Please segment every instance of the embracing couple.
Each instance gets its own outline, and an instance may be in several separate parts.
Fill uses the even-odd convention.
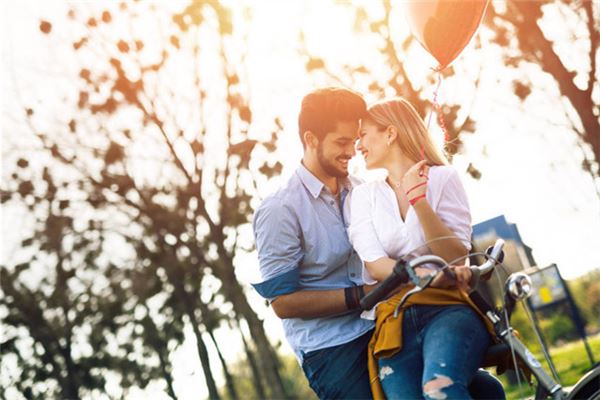
[[[324,88],[304,96],[299,117],[299,132],[304,151],[302,162],[287,183],[275,193],[265,199],[254,215],[253,225],[263,282],[253,285],[282,320],[286,337],[299,360],[311,387],[321,399],[419,398],[434,399],[503,399],[505,393],[496,378],[479,368],[491,340],[485,324],[469,302],[467,294],[470,271],[466,266],[453,266],[455,281],[439,273],[431,288],[412,297],[395,318],[392,311],[409,288],[399,287],[395,295],[361,315],[359,300],[390,274],[397,259],[407,260],[425,254],[434,254],[450,261],[462,258],[470,251],[471,217],[465,192],[457,174],[434,144],[422,120],[411,104],[401,98],[382,101],[368,107],[360,95],[344,88]],[[348,163],[358,150],[362,153],[368,169],[382,168],[388,171],[386,180],[363,183],[348,174]],[[426,266],[418,274],[429,274]]]

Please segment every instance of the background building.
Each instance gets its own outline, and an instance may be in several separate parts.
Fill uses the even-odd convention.
[[[509,275],[515,272],[532,268],[537,266],[530,247],[523,243],[516,224],[507,222],[506,218],[502,215],[482,222],[473,226],[473,233],[472,237],[473,247],[473,252],[484,252],[488,247],[493,245],[498,237],[505,240],[504,252],[505,254],[503,265],[495,269],[492,277],[486,283],[482,282],[479,289],[482,294],[491,301],[498,304],[501,298],[503,291],[504,283]],[[476,256],[471,259],[471,264],[481,264],[484,260],[483,256]]]

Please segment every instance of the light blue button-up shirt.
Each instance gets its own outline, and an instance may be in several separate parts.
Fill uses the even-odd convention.
[[[253,285],[262,296],[272,301],[278,296],[301,290],[326,290],[343,288],[363,284],[361,276],[362,263],[349,241],[342,211],[345,198],[354,185],[360,183],[353,178],[345,179],[340,190],[340,205],[323,183],[301,164],[287,184],[265,199],[254,215],[253,225],[258,253],[260,269],[263,281]],[[301,361],[304,353],[346,343],[362,335],[374,327],[373,321],[360,318],[360,310],[334,316],[315,318],[291,318],[282,320],[286,338]]]

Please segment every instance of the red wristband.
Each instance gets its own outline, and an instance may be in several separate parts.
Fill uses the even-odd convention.
[[[407,195],[412,191],[417,188],[422,186],[427,185],[427,181],[426,181],[424,182],[423,182],[414,186],[407,191],[406,192]]]
[[[409,199],[409,203],[413,206],[421,199],[425,198],[427,196],[424,194],[422,195],[421,195],[411,199]]]

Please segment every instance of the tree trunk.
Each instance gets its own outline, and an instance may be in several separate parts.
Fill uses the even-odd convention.
[[[252,377],[256,393],[257,398],[261,399],[265,399],[266,397],[265,391],[261,379],[260,371],[259,369],[253,352],[245,338],[238,320],[238,326],[239,330],[247,357],[249,365],[251,369]]]
[[[193,330],[196,337],[197,342],[197,346],[198,352],[202,366],[209,393],[209,398],[215,400],[219,400],[220,398],[216,384],[212,375],[212,371],[210,366],[210,362],[207,348],[203,340],[200,332],[198,326],[196,319],[188,314],[190,317]]]
[[[217,325],[219,323],[210,316],[210,311],[207,305],[202,302],[202,300],[198,300],[196,304],[200,314],[200,318],[204,323],[205,328],[215,347],[226,379],[226,387],[230,397],[233,400],[238,398],[233,377],[230,373],[226,362],[222,354],[218,343],[214,335],[214,329]],[[196,267],[191,273],[193,282],[201,282],[201,277],[197,274],[198,270]],[[199,299],[196,296],[194,300]]]
[[[220,399],[217,387],[213,377],[207,348],[202,338],[195,312],[194,301],[190,300],[190,297],[181,281],[172,281],[176,290],[176,295],[182,303],[185,309],[185,313],[190,320],[197,342],[197,348],[208,389],[210,399]]]
[[[222,264],[213,267],[212,270],[223,284],[223,293],[227,299],[233,304],[234,308],[238,314],[244,317],[248,324],[252,338],[256,344],[257,350],[266,379],[270,386],[271,397],[279,399],[284,399],[292,397],[286,393],[284,385],[279,372],[279,361],[277,355],[267,337],[266,336],[262,322],[250,306],[244,294],[243,288],[239,284],[236,278],[231,260],[233,259],[227,252],[223,245],[223,241],[218,240],[218,253]],[[212,232],[217,237],[223,232]]]
[[[167,384],[167,388],[169,396],[174,399],[177,399],[174,390],[172,377],[167,368],[168,364],[168,359],[163,353],[163,349],[156,349],[159,358],[161,371],[165,380]]]
[[[167,390],[170,397],[174,399],[177,399],[174,391],[172,373],[170,370],[170,363],[168,359],[169,354],[168,347],[168,338],[166,338],[161,333],[150,316],[150,311],[147,305],[142,303],[147,313],[145,320],[149,322],[144,325],[144,329],[151,331],[145,335],[150,335],[152,339],[148,340],[146,336],[145,341],[150,344],[156,344],[153,348],[159,358],[161,374],[167,385]]]
[[[226,381],[226,386],[229,393],[231,399],[234,400],[239,398],[236,391],[233,378],[229,371],[225,360],[221,352],[218,344],[215,338],[212,329],[207,328],[208,333],[215,347],[223,369]]]
[[[230,287],[225,291],[229,293],[228,298],[234,305],[236,311],[247,321],[251,334],[252,338],[256,344],[256,348],[260,358],[262,369],[265,374],[266,380],[270,385],[271,397],[281,399],[291,397],[286,393],[283,382],[279,372],[279,368],[280,364],[277,355],[267,337],[266,336],[262,322],[248,303],[238,282],[235,280],[228,282]]]
[[[70,350],[70,346],[64,348],[60,347],[60,352],[64,360],[67,371],[67,387],[62,388],[65,398],[70,399],[80,399],[78,391],[79,387],[79,380],[77,376],[75,371],[76,367],[71,357]]]

